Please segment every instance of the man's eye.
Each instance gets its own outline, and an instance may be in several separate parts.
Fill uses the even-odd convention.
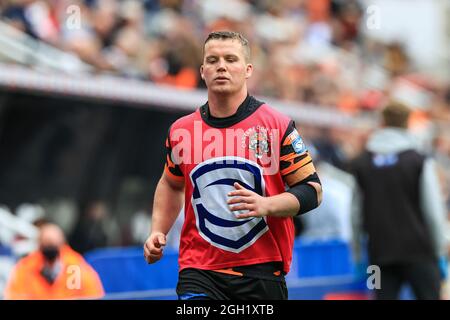
[[[234,62],[238,60],[236,57],[230,56],[225,58],[227,62]]]

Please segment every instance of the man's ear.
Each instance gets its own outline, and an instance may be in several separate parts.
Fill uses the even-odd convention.
[[[200,71],[201,79],[205,80],[204,79],[203,68],[203,65],[200,66]]]
[[[250,78],[252,74],[253,70],[253,65],[251,64],[247,64],[246,71],[246,79]]]

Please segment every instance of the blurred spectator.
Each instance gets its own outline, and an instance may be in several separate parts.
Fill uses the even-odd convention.
[[[407,55],[403,47],[400,43],[393,43],[388,45],[385,52],[384,61],[384,66],[393,76],[397,76],[403,74],[408,71],[409,65],[409,60]]]
[[[410,283],[417,299],[439,299],[441,278],[438,260],[445,261],[447,252],[444,234],[446,213],[434,161],[418,152],[415,140],[407,131],[410,109],[400,103],[391,103],[383,111],[383,127],[373,133],[370,137],[364,152],[352,162],[351,167],[361,190],[363,204],[361,217],[355,216],[355,240],[357,245],[361,240],[361,228],[368,235],[369,262],[379,266],[381,270],[381,287],[375,291],[377,299],[398,299],[401,286],[405,283]]]
[[[165,60],[166,68],[165,72],[158,76],[153,75],[153,79],[156,83],[175,86],[181,88],[188,89],[192,89],[196,88],[199,80],[199,65],[197,65],[200,60],[200,53],[199,49],[192,40],[181,35],[173,39],[165,39],[164,44],[163,59]]]
[[[66,243],[64,235],[61,229],[56,225],[48,223],[40,226],[39,245],[39,249],[26,257],[21,259],[14,268],[6,287],[4,295],[6,299],[17,299],[21,300],[36,299],[74,299],[99,298],[103,297],[104,293],[103,287],[97,274],[86,262],[83,257],[70,248]]]
[[[341,0],[332,0],[331,10],[335,19],[333,24],[335,32],[334,34],[333,41],[336,45],[345,47],[349,42],[358,40],[359,31],[358,30],[360,26],[363,11],[361,7],[360,2],[356,0],[345,1]]]
[[[97,201],[89,204],[85,212],[81,215],[77,224],[71,236],[70,241],[75,250],[83,254],[88,251],[98,248],[117,245],[118,243],[117,239],[120,234],[119,228],[114,219],[110,216],[106,204],[101,201]]]
[[[2,17],[8,23],[12,26],[26,33],[34,38],[37,38],[37,35],[26,12],[27,5],[26,7],[27,2],[32,2],[30,1],[19,1],[15,3],[8,6],[2,3],[0,10],[3,9]],[[5,6],[4,8],[1,7]]]

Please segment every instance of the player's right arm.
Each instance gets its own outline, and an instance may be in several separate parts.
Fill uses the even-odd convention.
[[[166,141],[167,156],[165,168],[161,178],[158,182],[154,197],[152,219],[150,236],[146,241],[144,245],[144,257],[148,263],[153,263],[159,260],[163,254],[163,248],[166,243],[166,237],[178,216],[184,201],[184,193],[185,181],[180,166],[174,163],[172,156],[172,149],[170,141],[170,129],[169,136]]]
[[[163,252],[163,248],[166,243],[166,237],[178,216],[183,204],[184,198],[184,180],[175,180],[169,177],[165,171],[158,183],[155,194],[154,199],[151,228],[151,233],[144,246],[144,255],[148,263],[153,263],[159,260],[162,256]]]

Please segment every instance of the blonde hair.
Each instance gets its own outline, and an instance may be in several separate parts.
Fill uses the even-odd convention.
[[[242,46],[244,53],[244,54],[246,61],[250,61],[250,55],[251,57],[249,42],[243,35],[237,32],[231,31],[214,31],[216,32],[211,32],[206,39],[204,43],[204,45],[211,40],[235,40],[239,41]]]

